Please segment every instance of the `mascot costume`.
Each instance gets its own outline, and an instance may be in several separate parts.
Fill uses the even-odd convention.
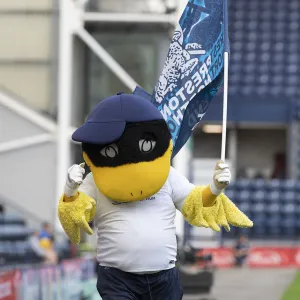
[[[229,231],[229,224],[241,227],[251,227],[252,223],[223,193],[231,177],[229,168],[223,161],[218,162],[210,186],[196,186],[191,183],[171,166],[171,160],[173,145],[168,126],[159,110],[149,101],[137,95],[120,93],[102,101],[97,105],[83,125],[77,129],[73,135],[73,140],[82,143],[83,157],[91,172],[83,179],[84,172],[83,164],[73,166],[69,169],[64,192],[60,200],[58,211],[60,221],[70,240],[77,245],[80,241],[80,228],[90,234],[94,233],[87,223],[94,220],[98,234],[97,259],[99,264],[97,288],[103,300],[178,300],[183,298],[178,271],[175,266],[177,250],[174,220],[177,208],[191,225],[210,228],[218,232],[222,226]]]

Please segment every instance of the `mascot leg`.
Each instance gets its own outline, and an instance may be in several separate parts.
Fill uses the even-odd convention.
[[[143,300],[150,299],[157,300],[155,299],[172,300],[181,300],[183,296],[183,292],[181,286],[179,274],[179,270],[176,267],[169,270],[162,271],[156,274],[146,275],[149,287],[149,292],[150,296],[142,298]]]
[[[179,271],[175,268],[151,274],[137,274],[125,272],[114,268],[99,266],[98,269],[98,275],[97,288],[100,295],[103,300],[155,300],[159,299],[168,300],[181,300],[183,296],[179,278]]]

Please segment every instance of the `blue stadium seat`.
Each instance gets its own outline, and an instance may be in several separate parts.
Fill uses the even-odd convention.
[[[258,203],[251,206],[251,207],[253,215],[255,218],[264,219],[267,215],[267,206],[263,203]]]
[[[276,180],[271,180],[266,182],[266,189],[270,192],[278,191],[280,190],[282,186],[282,182],[279,180],[274,179]]]
[[[295,224],[296,229],[296,233],[299,238],[300,235],[300,219],[298,218],[297,217]]]
[[[234,238],[234,240],[237,236],[237,228],[233,226],[230,226],[230,230],[228,233],[227,231],[223,229],[222,232],[222,236],[225,240],[226,238],[229,239],[229,238],[232,239]]]
[[[25,223],[23,219],[17,216],[8,214],[2,214],[1,212],[0,217],[0,225],[6,224],[17,225],[25,225]]]
[[[267,193],[265,199],[268,202],[272,203],[276,203],[280,202],[281,198],[281,195],[279,191],[271,191]]]
[[[283,219],[281,224],[282,232],[282,237],[285,238],[291,238],[295,237],[297,228],[296,227],[296,219],[292,218],[285,218],[287,219]]]
[[[251,228],[237,228],[238,233],[239,235],[243,235],[250,236],[251,234]]]
[[[0,240],[12,240],[10,241],[17,240],[25,240],[32,232],[33,231],[23,226],[17,225],[0,225]]]
[[[266,216],[260,213],[256,213],[258,214],[253,214],[253,219],[254,225],[252,229],[251,227],[251,237],[254,238],[261,238],[265,236],[267,232],[266,227]]]
[[[249,190],[243,189],[245,190],[243,190],[236,194],[236,200],[239,202],[250,202],[251,200],[251,195]]]
[[[226,189],[225,193],[227,197],[231,199],[231,200],[235,202],[236,194],[234,190],[232,189]]]
[[[258,227],[261,226],[261,227],[266,225],[266,218],[263,216],[259,216],[253,215],[253,218],[252,219],[256,227],[257,225]]]
[[[252,198],[253,202],[255,202],[259,203],[263,202],[266,196],[266,192],[265,194],[264,190],[257,190],[257,191],[252,193]]]
[[[12,265],[26,262],[29,263],[41,263],[40,258],[33,260],[29,260],[28,254],[29,250],[28,238],[34,231],[26,227],[23,219],[17,216],[8,214],[0,214],[0,264]]]
[[[279,203],[269,203],[271,204],[267,204],[267,213],[268,217],[270,217],[274,216],[279,218],[281,214],[280,215],[281,209],[281,204]]]
[[[254,238],[265,238],[267,235],[267,227],[265,226],[255,226],[252,228],[252,232],[251,237]]]
[[[241,190],[249,189],[251,186],[251,181],[248,179],[241,179],[235,182],[235,186],[238,191],[243,191]]]
[[[239,204],[239,209],[245,213],[249,218],[251,213],[252,213],[251,204],[248,202],[243,202]]]
[[[280,216],[275,216],[275,215],[268,218],[267,217],[266,223],[267,229],[267,233],[269,237],[280,237],[281,231],[281,220]]]
[[[281,196],[282,200],[285,202],[294,202],[296,199],[296,195],[294,191],[286,191],[282,193]]]
[[[300,192],[297,191],[295,194],[295,203],[300,204]]]
[[[298,203],[296,203],[295,206],[295,211],[296,215],[300,220],[300,204]]]
[[[283,203],[281,204],[282,210],[281,208],[282,214],[283,214],[285,218],[292,218],[290,217],[296,216],[296,205],[292,203]]]
[[[284,182],[283,180],[282,189],[285,191],[290,191],[294,192],[296,190],[297,182],[298,181],[292,180],[285,180]]]
[[[261,179],[256,179],[258,180],[253,180],[252,183],[252,187],[254,190],[258,190],[262,192],[266,191],[265,190],[265,180]]]

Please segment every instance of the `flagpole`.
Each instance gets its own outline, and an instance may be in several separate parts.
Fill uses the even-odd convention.
[[[225,163],[226,149],[226,143],[227,123],[227,113],[228,93],[228,74],[229,58],[229,54],[228,52],[224,52],[224,84],[223,103],[223,112],[222,131],[222,137],[221,156],[221,161],[222,159]]]
[[[228,23],[228,5],[227,0],[223,0],[223,4],[224,30],[224,83],[223,104],[223,112],[222,133],[222,139],[221,154],[221,158],[225,163],[226,151],[226,144],[227,122],[227,114],[228,92],[228,77],[229,61],[230,43],[229,45]]]

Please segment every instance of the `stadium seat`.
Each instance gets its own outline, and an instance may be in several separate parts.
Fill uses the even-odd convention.
[[[300,193],[298,190],[295,194],[295,203],[300,204]]]
[[[300,235],[300,219],[298,218],[297,217],[295,224],[297,237],[299,237]]]
[[[295,203],[295,212],[296,216],[300,219],[300,204],[299,203]]]
[[[261,179],[256,179],[258,180],[253,180],[252,184],[252,188],[255,190],[260,190],[258,191],[264,192],[265,190],[265,180]]]
[[[298,181],[292,180],[286,180],[284,181],[283,181],[282,185],[282,189],[285,191],[289,191],[294,192],[296,190],[297,182]]]
[[[248,179],[241,179],[235,182],[235,186],[238,191],[241,191],[246,189],[246,190],[250,188],[251,186],[251,181]]]
[[[282,184],[280,180],[271,180],[267,182],[266,185],[266,189],[270,192],[272,192],[279,191],[282,186]]]
[[[258,204],[254,204],[251,206],[253,215],[255,218],[262,219],[266,218],[267,212],[267,208],[265,204],[263,203],[256,203]]]
[[[267,231],[267,235],[271,238],[277,237],[276,238],[280,237],[281,231],[280,222],[281,224],[281,218],[278,216],[272,216],[266,220]]]
[[[225,193],[227,197],[231,199],[232,201],[236,202],[237,200],[235,199],[236,197],[235,191],[232,189],[228,189],[228,190],[226,189]]]
[[[270,192],[266,194],[265,200],[268,202],[272,203],[276,203],[280,202],[281,198],[281,195],[279,191],[270,191]]]
[[[241,192],[236,193],[236,201],[241,202],[239,203],[244,202],[250,203],[251,199],[250,191],[245,189],[243,190],[239,191]]]
[[[285,218],[290,218],[296,216],[296,205],[292,203],[282,203],[281,205],[282,209],[281,210],[284,217]]]
[[[252,212],[251,205],[251,204],[247,202],[243,202],[241,203],[240,203],[239,207],[241,211],[242,211],[249,217],[251,217]]]
[[[259,213],[257,214],[253,214],[253,218],[252,219],[255,225],[252,229],[251,227],[251,237],[254,238],[263,238],[266,234],[266,223],[265,225],[266,218],[264,214]]]
[[[261,190],[258,190],[254,192],[253,191],[252,198],[253,202],[260,203],[262,203],[264,200],[266,196],[264,190],[260,189]]]
[[[254,226],[252,229],[251,237],[254,238],[265,238],[267,234],[267,230],[266,226]]]
[[[32,232],[33,231],[23,226],[17,225],[0,225],[0,240],[8,240],[12,241],[19,240],[25,240]]]
[[[286,191],[282,193],[281,196],[282,200],[285,202],[294,202],[296,198],[296,195],[294,191]]]
[[[0,225],[6,224],[17,225],[25,225],[25,223],[23,219],[19,217],[14,215],[4,214],[0,214]]]
[[[291,238],[295,237],[297,229],[296,228],[296,219],[292,218],[286,218],[282,220],[281,224],[282,234],[282,238]]]
[[[269,216],[278,216],[279,218],[281,209],[281,204],[277,203],[270,203],[272,204],[267,204],[267,212]]]
[[[233,226],[230,226],[230,230],[228,233],[226,230],[222,230],[222,238],[227,239],[236,239],[237,235],[237,228]]]

